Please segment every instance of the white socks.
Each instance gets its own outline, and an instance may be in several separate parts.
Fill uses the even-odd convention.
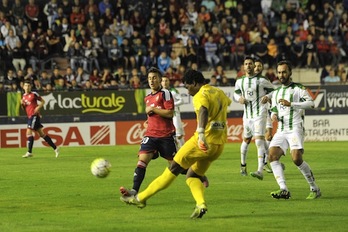
[[[273,171],[274,176],[280,188],[280,189],[289,191],[286,185],[284,173],[281,163],[278,161],[274,161],[270,163],[270,165]]]
[[[249,144],[248,144],[244,141],[243,141],[240,148],[241,156],[241,164],[244,165],[246,164],[247,155],[248,151]]]
[[[303,162],[298,168],[305,178],[307,182],[310,186],[310,190],[312,191],[314,190],[318,190],[318,187],[315,182],[315,179],[311,170],[308,164],[304,161]]]

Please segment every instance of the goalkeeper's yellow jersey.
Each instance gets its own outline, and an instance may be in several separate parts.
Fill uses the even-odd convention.
[[[227,140],[227,108],[232,102],[221,89],[206,84],[200,88],[199,92],[196,93],[193,98],[193,103],[194,109],[198,120],[198,115],[200,107],[203,106],[208,109],[208,123],[205,129],[205,135],[207,143],[214,144],[224,144]],[[198,137],[198,133],[196,132],[194,137]],[[197,124],[198,127],[198,121]]]

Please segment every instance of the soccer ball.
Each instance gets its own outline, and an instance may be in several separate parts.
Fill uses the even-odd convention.
[[[91,165],[91,171],[93,175],[99,178],[104,178],[108,176],[110,172],[111,165],[109,161],[103,158],[98,158],[94,160]]]

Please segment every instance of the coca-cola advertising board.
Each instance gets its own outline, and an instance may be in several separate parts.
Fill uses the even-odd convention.
[[[141,141],[146,130],[143,124],[143,121],[124,121],[122,122],[116,122],[116,138],[117,144],[140,144]],[[242,142],[242,131],[243,133],[242,118],[229,118],[228,121],[228,142]],[[192,136],[196,129],[196,119],[187,119],[183,121],[184,128],[185,134],[185,138],[186,140]],[[117,133],[118,131],[123,132],[121,133]]]

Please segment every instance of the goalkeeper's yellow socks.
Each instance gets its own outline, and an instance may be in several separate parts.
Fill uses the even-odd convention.
[[[150,184],[145,190],[138,194],[138,199],[140,202],[144,202],[153,195],[162,190],[166,188],[175,180],[177,176],[172,173],[169,169],[170,168],[166,168],[164,172],[158,177],[153,181]]]

